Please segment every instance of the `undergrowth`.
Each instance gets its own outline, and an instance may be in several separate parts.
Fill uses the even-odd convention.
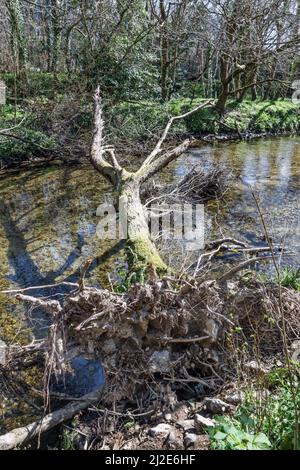
[[[284,450],[295,449],[295,429],[297,421],[295,413],[299,414],[300,406],[299,365],[297,365],[293,376],[294,384],[297,390],[297,397],[296,410],[288,378],[288,372],[286,368],[279,369],[267,375],[267,383],[272,392],[266,392],[259,396],[255,393],[249,392],[246,396],[244,403],[240,405],[232,418],[220,416],[216,418],[217,424],[215,428],[209,431],[212,449],[233,450],[265,450],[269,449],[278,450]],[[300,429],[298,429],[298,450],[300,446],[299,433]]]

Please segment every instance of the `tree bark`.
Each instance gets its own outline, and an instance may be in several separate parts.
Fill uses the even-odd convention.
[[[5,3],[9,14],[11,31],[11,37],[12,49],[14,54],[16,58],[18,75],[23,81],[27,82],[27,48],[26,39],[24,33],[24,21],[19,0],[6,0]]]
[[[128,256],[129,266],[131,271],[135,272],[150,266],[160,273],[167,272],[168,268],[162,259],[155,245],[151,239],[148,223],[148,219],[146,211],[140,199],[140,176],[133,174],[122,181],[119,193],[119,200],[122,205],[127,205],[127,246],[129,250]]]
[[[156,247],[151,239],[148,223],[147,213],[140,199],[140,188],[143,183],[187,150],[190,143],[189,138],[176,147],[165,152],[162,147],[172,124],[176,120],[182,119],[211,104],[210,101],[200,105],[188,112],[178,116],[174,116],[169,120],[163,133],[153,150],[136,172],[129,172],[125,169],[121,167],[116,158],[114,150],[111,146],[104,145],[104,122],[101,103],[100,90],[98,86],[94,99],[95,104],[94,125],[94,131],[93,140],[89,157],[90,161],[96,170],[110,182],[114,186],[117,195],[122,206],[126,208],[127,217],[124,223],[126,223],[126,235],[129,254],[128,260],[131,271],[136,272],[142,268],[153,267],[158,273],[165,272],[169,269],[162,259]]]

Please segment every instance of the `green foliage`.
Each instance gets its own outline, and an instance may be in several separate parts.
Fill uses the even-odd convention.
[[[271,450],[271,443],[265,434],[260,432],[258,433],[253,433],[247,432],[239,421],[233,418],[225,417],[217,417],[217,426],[214,428],[209,430],[209,434],[211,439],[211,445],[213,449],[222,450]]]
[[[42,132],[34,129],[34,123],[32,119],[24,120],[25,112],[20,106],[15,109],[15,107],[11,105],[7,105],[0,108],[0,163],[2,167],[13,163],[17,163],[36,156],[45,155],[45,153],[51,152],[55,147],[55,140]],[[1,133],[1,128],[5,131],[2,135]]]
[[[291,288],[297,291],[300,291],[300,268],[298,269],[294,269],[290,267],[286,267],[281,273],[280,280],[280,282],[283,287]]]
[[[65,428],[64,428],[62,432],[61,439],[61,450],[75,450],[74,441],[74,434],[73,430]]]
[[[220,119],[213,110],[208,108],[188,117],[186,120],[187,129],[191,132],[221,132],[223,133],[234,132],[238,129],[241,132],[251,131],[252,132],[268,132],[272,133],[285,132],[296,132],[299,130],[300,118],[299,107],[288,100],[279,100],[277,101],[244,101],[241,103],[229,102],[226,114]],[[215,123],[215,118],[219,121]]]
[[[142,141],[150,139],[155,139],[165,126],[171,116],[180,112],[181,102],[172,102],[168,104],[163,104],[147,101],[140,101],[136,103],[121,102],[108,111],[109,117],[108,125],[113,133],[117,136],[118,140],[135,141]],[[177,132],[185,132],[185,127],[184,122],[178,122],[171,129],[171,135]]]
[[[114,287],[115,292],[122,293],[127,292],[130,288],[132,286],[135,284],[145,284],[146,268],[147,267],[143,266],[141,268],[136,271],[129,273],[128,271],[124,270],[120,270],[118,273],[120,277],[118,284]]]
[[[47,102],[47,100],[51,99],[60,94],[70,93],[72,91],[78,91],[79,86],[84,87],[83,78],[75,74],[59,73],[55,76],[51,73],[39,71],[27,71],[27,82],[26,87],[21,83],[15,82],[16,78],[14,72],[6,72],[1,74],[1,79],[5,81],[8,91],[7,96],[8,100],[15,95],[15,83],[17,87],[17,95],[28,98],[31,97],[42,100],[43,102]]]
[[[245,401],[237,410],[233,417],[217,418],[218,425],[210,432],[213,448],[226,450],[231,449],[258,449],[271,448],[275,450],[279,450],[294,449],[294,440],[296,421],[296,413],[295,406],[298,414],[300,410],[300,391],[298,373],[300,367],[295,367],[293,375],[293,389],[289,380],[289,371],[285,368],[281,368],[268,374],[266,381],[266,385],[272,389],[272,393],[260,396],[256,393],[248,393]],[[297,446],[300,448],[300,438]]]
[[[17,138],[7,137],[0,135],[0,161],[3,166],[12,163],[20,162],[35,156],[40,155],[55,148],[55,141],[41,132],[32,130],[27,128],[19,128],[14,130],[13,133]]]

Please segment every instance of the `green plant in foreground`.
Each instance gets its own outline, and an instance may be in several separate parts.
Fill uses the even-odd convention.
[[[280,282],[283,287],[292,288],[297,291],[300,291],[300,269],[294,269],[290,267],[286,267],[282,272],[280,278]]]
[[[257,433],[251,433],[244,430],[241,423],[236,419],[228,417],[216,417],[217,426],[209,431],[209,433],[211,440],[211,448],[218,450],[270,450],[272,446],[269,440],[265,434],[261,432]]]
[[[259,397],[257,393],[248,393],[245,402],[239,406],[233,417],[216,417],[217,426],[209,432],[213,449],[232,450],[239,450],[243,449],[252,450],[262,450],[269,449],[280,450],[295,449],[295,434],[296,426],[298,426],[298,449],[300,448],[299,427],[297,416],[300,410],[300,391],[298,375],[296,371],[293,376],[294,386],[297,390],[295,403],[288,378],[287,369],[282,368],[277,371],[272,371],[270,377],[267,377],[267,382],[272,388],[272,394],[265,394]]]

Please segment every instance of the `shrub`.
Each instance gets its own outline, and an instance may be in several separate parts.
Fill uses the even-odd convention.
[[[209,431],[209,433],[211,440],[211,448],[218,450],[271,450],[271,443],[265,434],[260,432],[256,434],[245,431],[239,421],[228,417],[217,417],[217,426]]]
[[[300,392],[298,376],[299,367],[294,368],[293,382],[293,390],[296,392],[294,396],[289,379],[289,372],[285,367],[268,375],[266,382],[271,387],[273,392],[260,399],[253,393],[248,393],[247,397],[244,403],[240,405],[233,417],[217,417],[217,425],[214,429],[209,431],[213,448],[227,450],[250,449],[254,450],[259,449],[268,449],[281,450],[294,449],[295,426],[297,425],[296,415],[300,412]],[[298,422],[298,448],[300,448],[300,439],[299,434],[300,430]],[[296,404],[294,399],[296,395]]]

